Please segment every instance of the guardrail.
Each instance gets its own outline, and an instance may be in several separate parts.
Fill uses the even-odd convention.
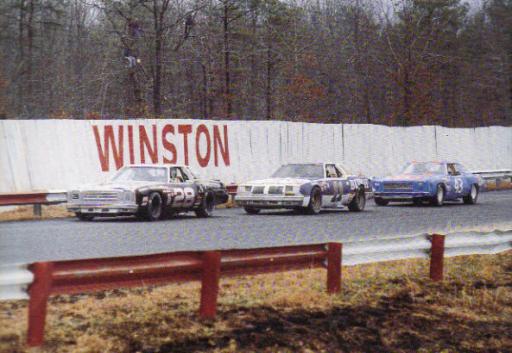
[[[435,281],[443,280],[443,257],[473,254],[492,254],[512,249],[512,230],[504,232],[498,231],[487,233],[468,232],[445,235],[420,235],[387,239],[377,239],[339,243],[288,246],[271,248],[180,252],[141,256],[46,262],[40,262],[29,265],[0,266],[0,300],[29,298],[27,345],[38,346],[43,344],[47,302],[50,295],[77,293],[117,288],[190,281],[201,281],[201,296],[199,314],[201,318],[215,318],[220,277],[248,275],[314,268],[327,268],[327,292],[336,293],[341,291],[342,266],[412,258],[430,258],[430,278]]]
[[[474,174],[480,175],[483,180],[483,183],[486,190],[512,189],[512,170],[508,169],[502,169],[500,170],[471,171]]]
[[[34,212],[33,210],[35,216],[42,216],[42,205],[48,205],[64,203],[67,201],[66,196],[66,191],[35,191],[33,192],[11,193],[0,193],[0,206],[13,206],[30,205],[34,205]]]

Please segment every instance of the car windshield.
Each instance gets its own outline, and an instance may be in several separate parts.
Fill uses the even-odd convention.
[[[160,167],[126,167],[122,169],[113,177],[112,181],[120,182],[131,181],[137,181],[160,182],[165,183],[167,180],[167,173],[166,168]]]
[[[427,162],[425,163],[412,163],[406,166],[402,173],[405,174],[411,174],[415,175],[424,174],[444,174],[444,170],[443,165],[442,163]]]
[[[271,176],[277,178],[300,178],[315,179],[319,179],[323,178],[323,166],[320,164],[288,164],[281,167]]]

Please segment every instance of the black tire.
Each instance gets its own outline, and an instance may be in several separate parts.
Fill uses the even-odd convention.
[[[244,209],[247,214],[253,215],[257,214],[262,210],[260,209],[248,206],[245,206]]]
[[[420,198],[413,198],[413,204],[417,206],[421,206],[423,203],[422,199]]]
[[[321,193],[320,188],[316,187],[314,187],[311,192],[310,200],[308,205],[306,209],[306,213],[312,215],[319,214],[321,210],[322,201],[322,197]]]
[[[161,218],[170,219],[176,216],[177,214],[176,210],[168,207],[164,209],[163,213]]]
[[[364,189],[359,189],[352,200],[348,205],[348,209],[353,212],[359,212],[364,210],[366,203],[366,197]]]
[[[374,201],[377,206],[387,206],[389,203],[389,201],[384,199],[380,197],[376,197],[375,196]]]
[[[215,198],[213,193],[209,192],[207,192],[204,196],[202,201],[200,207],[195,210],[194,211],[197,217],[204,218],[210,217],[213,213],[215,206]]]
[[[161,195],[157,192],[152,192],[149,196],[144,216],[145,219],[151,221],[155,221],[159,220],[162,216],[164,212],[163,211],[163,201]]]
[[[439,207],[443,205],[445,196],[445,191],[444,187],[440,184],[438,184],[436,190],[436,195],[431,198],[430,203],[431,205]]]
[[[94,216],[89,214],[77,213],[76,212],[76,217],[81,221],[92,221],[94,218]]]
[[[477,202],[478,197],[479,193],[479,190],[477,185],[473,184],[471,187],[469,194],[467,196],[463,197],[463,202],[466,204],[476,204]]]

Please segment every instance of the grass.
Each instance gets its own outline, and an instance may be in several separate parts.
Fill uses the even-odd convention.
[[[67,217],[71,217],[75,215],[67,211],[65,205],[42,205],[42,217],[34,216],[33,211],[33,206],[19,206],[12,210],[0,212],[0,221],[19,221],[24,220],[45,219],[60,218]]]
[[[497,255],[455,257],[446,261],[446,279],[440,283],[433,283],[427,278],[428,260],[407,260],[343,268],[343,289],[340,295],[327,295],[325,289],[326,271],[318,270],[222,279],[217,320],[201,321],[198,317],[199,283],[192,283],[99,292],[91,294],[54,296],[49,301],[46,331],[46,343],[40,352],[146,352],[422,352],[512,352],[512,251]],[[30,352],[25,347],[27,301],[0,302],[0,353]]]

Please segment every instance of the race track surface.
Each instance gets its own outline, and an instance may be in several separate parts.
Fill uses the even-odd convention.
[[[82,222],[72,218],[40,221],[0,222],[0,264],[15,263],[29,263],[37,261],[137,255],[188,250],[262,247],[310,243],[392,237],[430,232],[447,232],[470,228],[512,227],[512,191],[481,193],[478,205],[465,205],[461,203],[450,203],[440,208],[428,206],[415,206],[408,204],[395,204],[385,207],[376,207],[371,199],[364,212],[330,211],[314,216],[299,215],[289,211],[264,211],[259,215],[248,215],[240,208],[216,210],[213,217],[206,219],[197,219],[193,213],[158,222],[144,222],[129,218],[117,219],[100,219],[89,222]]]

